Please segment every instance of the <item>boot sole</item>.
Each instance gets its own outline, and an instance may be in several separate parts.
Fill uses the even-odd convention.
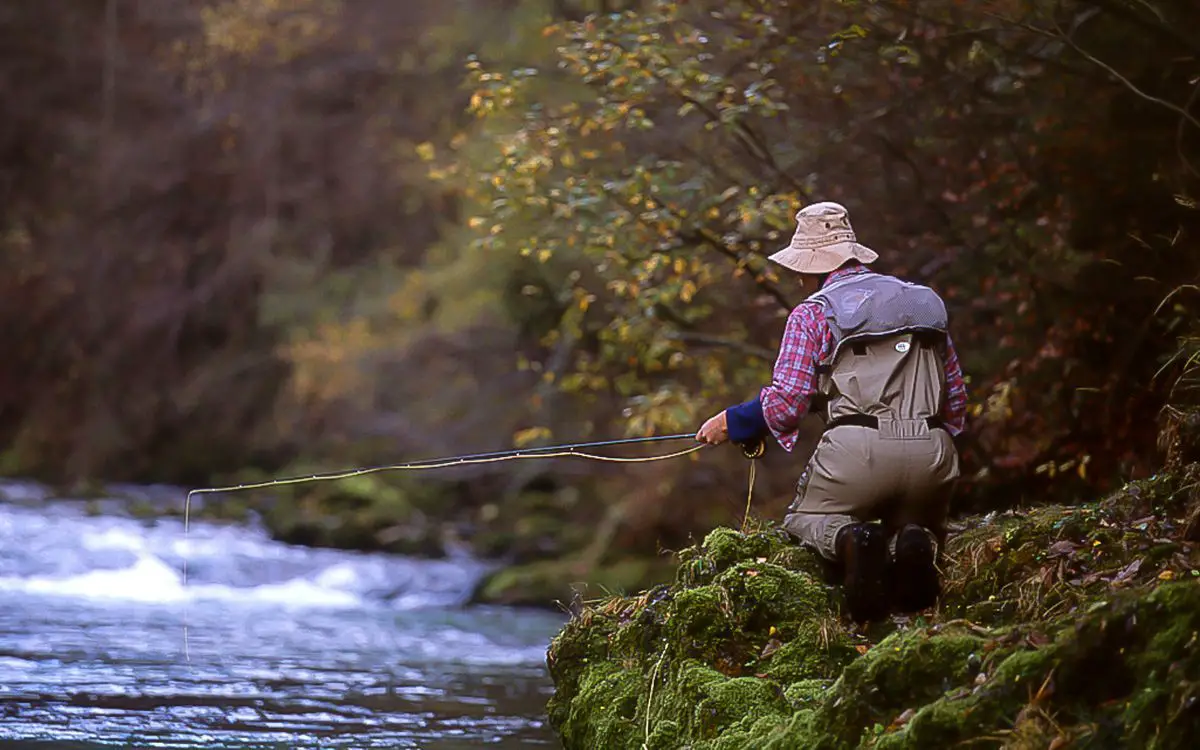
[[[872,524],[864,526],[855,542],[856,552],[853,557],[853,563],[846,566],[844,582],[844,593],[850,616],[856,622],[869,622],[884,619],[888,615],[886,580],[888,550],[886,537],[882,529]]]
[[[934,546],[927,533],[920,528],[906,527],[897,539],[893,576],[895,583],[897,609],[901,612],[910,613],[930,608],[936,604],[941,592],[939,575],[936,566]]]

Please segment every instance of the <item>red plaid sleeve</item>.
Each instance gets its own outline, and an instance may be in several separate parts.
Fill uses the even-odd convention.
[[[947,391],[947,399],[941,416],[949,432],[954,436],[964,432],[968,397],[965,381],[957,353],[952,340],[947,333],[946,344],[947,354],[944,366]]]
[[[830,332],[821,306],[817,303],[803,303],[794,308],[788,319],[773,372],[772,384],[761,389],[760,397],[764,419],[772,434],[786,451],[791,451],[796,443],[799,425],[818,389],[817,366],[830,347]]]

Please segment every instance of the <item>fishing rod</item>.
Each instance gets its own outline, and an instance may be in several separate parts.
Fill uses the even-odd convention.
[[[575,457],[607,462],[638,463],[671,459],[684,456],[707,447],[703,444],[666,454],[642,457],[616,457],[585,452],[585,449],[695,439],[695,433],[680,433],[669,435],[639,437],[587,442],[583,442],[424,459],[401,463],[365,467],[333,472],[299,475],[221,487],[198,488],[188,491],[185,503],[184,524],[186,533],[189,523],[191,500],[195,495],[214,494],[344,479],[390,471],[409,471],[438,469],[522,459],[568,457]]]
[[[199,488],[188,491],[185,503],[184,524],[186,533],[189,523],[192,497],[196,495],[232,492],[352,478],[381,472],[427,470],[522,459],[566,457],[575,457],[607,462],[638,463],[666,460],[684,456],[708,447],[704,444],[666,454],[640,457],[626,457],[608,456],[585,452],[584,449],[675,441],[686,439],[695,440],[694,433],[679,433],[670,435],[650,436],[564,444],[424,459],[394,464],[364,467],[327,473],[306,474],[222,487]],[[765,440],[736,443],[745,457],[752,460],[759,458],[765,453]]]
[[[395,464],[365,467],[336,472],[301,475],[222,487],[199,488],[191,490],[186,494],[184,514],[184,533],[186,538],[190,525],[190,511],[193,495],[214,494],[325,481],[332,481],[388,471],[418,471],[514,460],[569,457],[616,463],[642,463],[668,460],[689,455],[710,446],[703,443],[668,453],[649,456],[629,457],[608,456],[584,451],[588,449],[697,439],[695,433],[681,433],[669,435],[652,436],[574,443],[425,459]],[[736,443],[745,457],[751,460],[745,517],[743,521],[743,531],[748,520],[755,479],[756,460],[765,453],[765,439],[754,441]],[[188,558],[185,552],[183,560],[183,584],[186,589],[188,581]],[[187,625],[185,615],[184,634],[185,658],[190,662]]]
[[[672,441],[695,438],[694,432],[669,435],[641,437],[525,448],[423,459],[393,464],[364,467],[334,472],[299,475],[220,488],[215,487],[190,490],[189,494],[205,494],[224,491],[233,491],[299,483],[332,480],[392,470],[414,470],[434,468],[446,468],[458,465],[501,461],[529,457],[555,457],[545,454],[574,455],[583,449]],[[599,460],[646,460],[596,456]]]

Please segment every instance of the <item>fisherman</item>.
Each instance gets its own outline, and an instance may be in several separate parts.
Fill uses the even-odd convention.
[[[858,242],[845,206],[821,201],[799,210],[792,243],[768,259],[797,274],[797,284],[806,298],[788,317],[772,379],[754,400],[721,411],[705,422],[695,437],[703,443],[756,443],[771,435],[789,453],[795,446],[801,420],[807,412],[824,415],[826,428],[798,481],[796,494],[782,526],[803,545],[812,548],[839,570],[849,615],[857,622],[879,620],[892,611],[915,612],[934,605],[942,592],[937,565],[945,540],[950,494],[961,469],[953,438],[964,430],[967,395],[961,368],[949,331],[945,304],[933,290],[867,269],[879,255]]]

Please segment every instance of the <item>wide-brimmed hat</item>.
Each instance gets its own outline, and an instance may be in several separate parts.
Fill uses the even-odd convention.
[[[798,273],[823,274],[835,270],[851,259],[868,265],[879,258],[876,252],[858,242],[844,206],[833,202],[818,202],[805,207],[796,214],[797,227],[790,245],[769,256],[770,260]]]

